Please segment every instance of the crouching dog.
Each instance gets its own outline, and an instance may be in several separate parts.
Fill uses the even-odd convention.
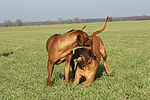
[[[72,59],[76,59],[77,63],[76,69],[75,72],[75,77],[74,81],[77,85],[79,83],[81,78],[84,76],[86,79],[85,83],[84,83],[80,86],[87,86],[91,84],[95,77],[97,71],[100,64],[101,57],[101,55],[103,59],[103,63],[106,70],[106,73],[109,75],[111,75],[112,72],[108,66],[106,59],[107,58],[107,54],[102,40],[97,36],[96,35],[104,30],[106,26],[108,18],[107,16],[107,19],[106,19],[104,27],[102,29],[95,32],[90,36],[89,35],[89,39],[93,41],[93,45],[88,47],[83,48],[79,48],[75,50],[75,53],[72,58],[71,63],[71,67],[72,65],[74,69],[74,60]]]

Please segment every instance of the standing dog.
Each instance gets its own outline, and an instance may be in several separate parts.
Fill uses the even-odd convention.
[[[89,37],[86,33],[82,31],[85,27],[83,27],[82,30],[71,30],[68,32],[61,35],[62,34],[56,34],[52,36],[47,40],[46,47],[48,54],[48,60],[47,65],[48,73],[48,77],[46,87],[50,86],[51,80],[52,75],[54,66],[55,64],[57,65],[61,63],[65,62],[65,82],[66,86],[68,85],[69,81],[70,65],[71,59],[73,54],[72,50],[77,47],[80,46],[91,46],[93,42],[89,38]],[[74,69],[73,72],[74,74]]]
[[[98,68],[100,64],[101,56],[103,57],[103,63],[105,67],[106,71],[108,75],[111,75],[112,72],[111,72],[110,68],[109,68],[106,60],[107,56],[107,54],[103,43],[101,39],[98,37],[96,35],[101,32],[105,29],[107,23],[108,17],[107,18],[105,22],[105,24],[103,28],[103,29],[100,30],[95,32],[90,36],[89,35],[89,39],[93,41],[93,45],[89,47],[85,47],[87,48],[87,50],[84,48],[85,49],[77,48],[79,49],[75,50],[75,53],[71,62],[71,66],[74,66],[74,62],[73,59],[77,58],[76,59],[77,63],[78,62],[76,67],[75,76],[74,82],[77,84],[79,83],[81,78],[84,76],[86,79],[85,83],[84,83],[80,86],[87,86],[91,84],[94,79]],[[90,56],[90,55],[94,55],[95,56]],[[93,57],[96,56],[96,59]],[[90,51],[87,51],[90,50],[91,50],[91,54]]]

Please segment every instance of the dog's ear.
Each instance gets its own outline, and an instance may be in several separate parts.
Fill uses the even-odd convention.
[[[79,46],[83,46],[84,44],[84,40],[82,34],[81,34],[77,36],[77,42]]]
[[[88,51],[90,51],[90,55],[89,56],[93,58],[94,61],[97,57],[93,54],[91,50]]]

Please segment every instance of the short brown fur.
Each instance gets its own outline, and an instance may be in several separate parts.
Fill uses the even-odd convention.
[[[89,37],[86,33],[81,30],[74,30],[74,29],[70,31],[61,35],[62,34],[56,34],[52,36],[47,40],[46,47],[48,54],[48,63],[47,61],[48,76],[46,86],[47,87],[49,87],[51,82],[52,72],[53,74],[54,65],[57,64],[57,65],[62,63],[65,62],[65,82],[66,86],[68,85],[69,81],[70,65],[71,59],[73,54],[72,50],[77,47],[80,46],[91,46],[93,42],[89,38]]]
[[[105,29],[108,18],[108,16],[105,22],[104,28],[95,32],[90,36],[89,35],[89,39],[93,41],[93,45],[89,47],[86,47],[86,48],[91,50],[93,54],[97,57],[94,61],[94,58],[91,63],[86,64],[84,67],[86,68],[82,69],[77,65],[76,67],[75,76],[74,82],[77,84],[79,83],[81,78],[84,76],[86,79],[85,83],[84,83],[80,86],[87,86],[91,84],[94,79],[98,68],[100,64],[101,57],[101,55],[103,59],[103,63],[105,68],[108,75],[111,75],[112,72],[108,66],[106,59],[107,58],[107,54],[103,43],[101,39],[98,37],[96,35],[101,32]],[[73,64],[72,65],[73,67]]]

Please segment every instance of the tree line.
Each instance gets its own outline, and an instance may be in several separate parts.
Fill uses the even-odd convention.
[[[105,18],[98,18],[90,19],[92,18],[84,19],[83,19],[76,17],[73,19],[69,19],[65,20],[64,21],[62,17],[60,17],[59,16],[58,21],[51,21],[50,19],[46,21],[34,22],[29,22],[25,21],[27,22],[22,22],[22,20],[20,19],[18,19],[14,22],[13,22],[10,20],[5,20],[4,23],[0,23],[0,27],[9,27],[22,26],[26,26],[41,25],[46,25],[61,24],[65,24],[80,23],[84,23],[99,22],[104,22],[105,20]],[[143,16],[139,16],[125,17],[109,17],[108,21],[110,22],[117,21],[128,21],[143,20],[150,20],[150,16],[142,15]]]

